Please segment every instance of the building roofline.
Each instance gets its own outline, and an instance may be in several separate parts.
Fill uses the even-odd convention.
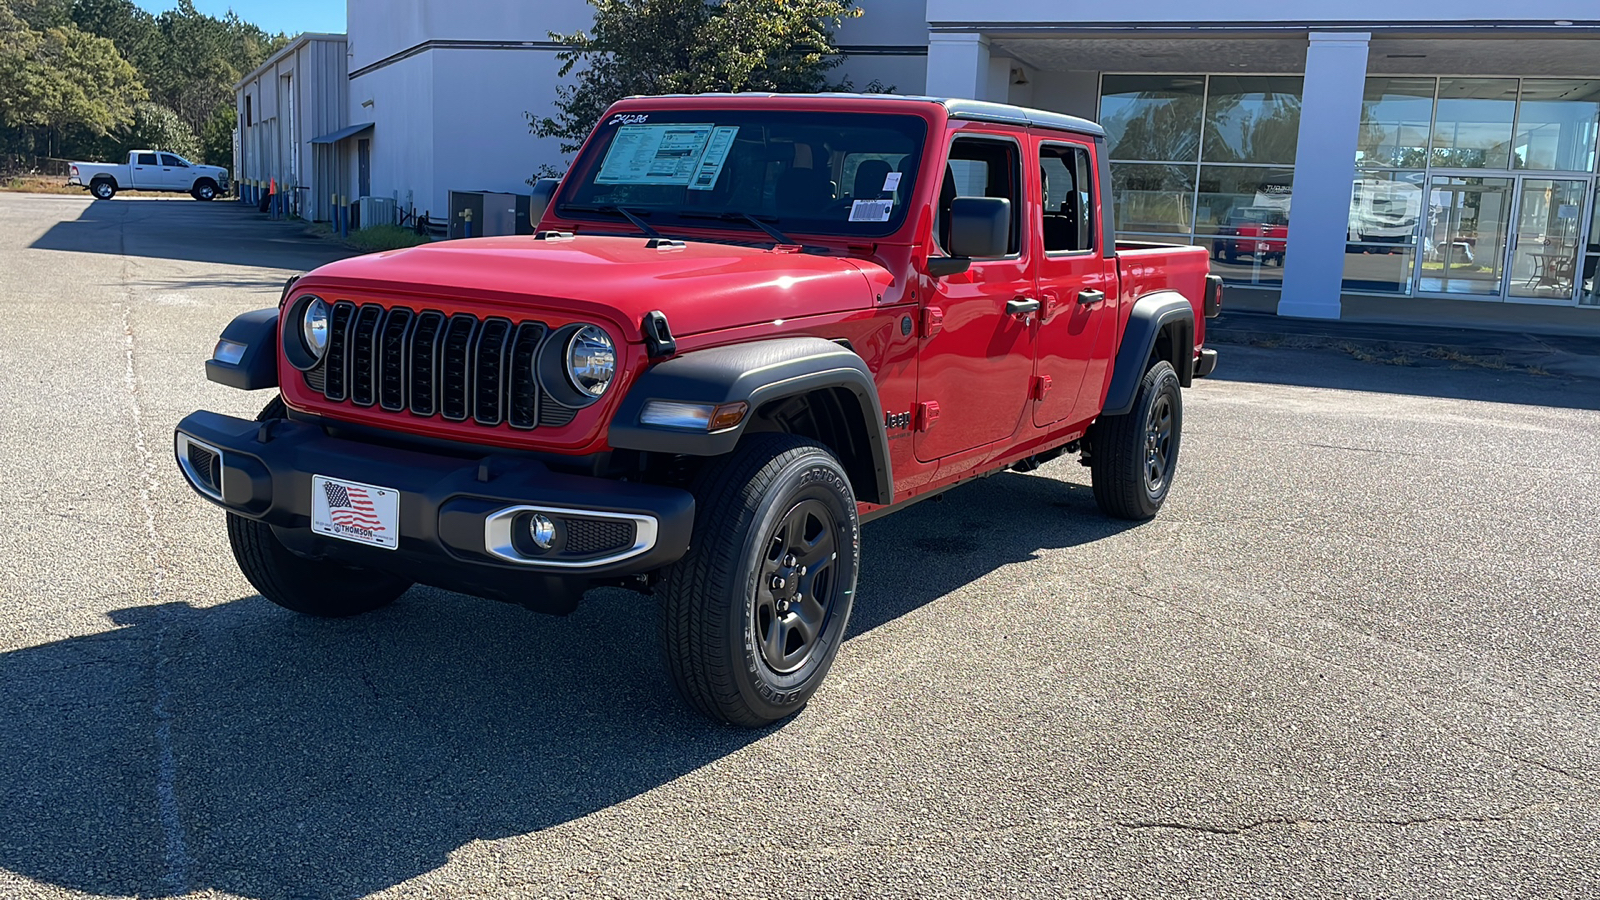
[[[347,33],[329,33],[303,32],[290,41],[286,46],[275,52],[253,70],[234,83],[233,89],[236,93],[247,83],[257,78],[262,72],[275,65],[283,58],[308,43],[321,40],[328,41],[347,42]]]

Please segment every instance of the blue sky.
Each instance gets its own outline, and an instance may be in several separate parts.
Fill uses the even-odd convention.
[[[269,33],[285,32],[291,36],[303,32],[344,32],[346,9],[344,0],[195,0],[194,6],[204,14],[221,17],[231,8],[242,18],[257,25]],[[159,13],[176,6],[176,0],[136,0],[137,5],[153,13]]]

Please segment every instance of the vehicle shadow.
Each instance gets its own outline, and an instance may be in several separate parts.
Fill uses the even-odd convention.
[[[231,200],[170,202],[159,199],[118,199],[90,202],[75,219],[56,222],[31,244],[29,249],[79,253],[96,253],[230,265],[308,270],[334,260],[354,255],[352,250],[306,235],[298,224],[268,219],[265,215]]]
[[[673,699],[656,655],[654,601],[620,590],[597,591],[569,618],[538,617],[513,607],[418,587],[390,608],[350,621],[320,621],[294,616],[255,596],[203,607],[170,602],[115,612],[115,630],[0,654],[0,867],[38,881],[97,894],[168,896],[192,890],[214,890],[259,898],[353,897],[390,887],[442,865],[451,853],[473,841],[539,832],[618,804],[744,748],[770,734],[709,725]],[[1129,526],[1099,517],[1084,488],[1033,475],[1006,474],[865,527],[864,574],[851,633],[860,634],[925,605],[1002,565],[1030,558],[1037,550],[1085,544]]]

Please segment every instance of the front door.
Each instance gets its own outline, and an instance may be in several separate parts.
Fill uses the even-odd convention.
[[[949,207],[956,196],[986,196],[1010,199],[1013,210],[1009,253],[1003,257],[973,260],[968,271],[938,279],[935,295],[925,304],[918,389],[921,411],[913,411],[914,445],[916,458],[929,462],[1014,436],[1026,409],[1034,363],[1034,314],[1008,314],[1008,302],[1036,300],[1031,232],[1022,225],[1033,217],[1027,212],[1021,165],[1022,146],[1012,136],[987,132],[982,125],[965,125],[953,141],[943,177],[934,239],[940,248],[949,248]],[[928,422],[930,409],[937,408],[940,418]]]
[[[163,186],[170,190],[186,190],[192,187],[193,181],[188,164],[181,159],[171,154],[161,153],[160,157]]]
[[[1517,203],[1508,270],[1507,296],[1512,299],[1566,304],[1572,302],[1581,268],[1583,213],[1588,191],[1587,180],[1523,176],[1518,179]]]
[[[1421,294],[1452,295],[1467,298],[1500,299],[1505,289],[1505,257],[1511,230],[1514,178],[1435,174],[1431,179],[1424,209],[1421,259],[1416,274],[1416,291]]]
[[[1096,206],[1101,200],[1095,187],[1092,145],[1049,137],[1037,143],[1037,163],[1041,174],[1039,211],[1033,216],[1034,236],[1042,248],[1037,265],[1040,307],[1033,421],[1036,426],[1048,427],[1064,420],[1084,421],[1097,414],[1108,375],[1116,324],[1118,301],[1114,260],[1104,258]]]

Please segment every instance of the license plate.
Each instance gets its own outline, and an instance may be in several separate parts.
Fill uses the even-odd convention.
[[[312,528],[315,533],[354,542],[390,549],[398,547],[398,492],[390,488],[314,475],[312,487]]]

